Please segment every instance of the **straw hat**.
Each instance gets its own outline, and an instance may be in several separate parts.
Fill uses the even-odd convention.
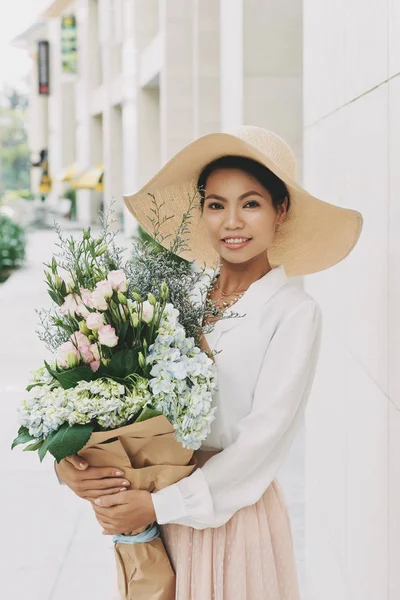
[[[155,217],[151,210],[155,206],[149,193],[154,195],[158,205],[162,204],[160,217],[171,217],[160,228],[161,234],[174,234],[181,223],[183,214],[188,210],[189,199],[195,192],[198,177],[206,164],[225,155],[236,155],[251,158],[266,166],[286,184],[291,198],[291,204],[285,219],[277,229],[273,244],[268,249],[268,257],[271,267],[283,264],[288,276],[306,275],[329,268],[347,257],[359,239],[363,224],[363,216],[357,211],[337,206],[321,200],[310,194],[296,182],[296,158],[294,152],[284,140],[274,133],[255,126],[243,126],[230,133],[214,133],[203,136],[188,145],[172,157],[144,187],[134,194],[124,196],[125,205],[141,225],[151,234],[153,229],[148,217]],[[198,201],[190,225],[188,249],[180,254],[184,258],[215,267],[219,259],[209,240],[201,218],[200,205]],[[169,247],[171,237],[162,244]]]

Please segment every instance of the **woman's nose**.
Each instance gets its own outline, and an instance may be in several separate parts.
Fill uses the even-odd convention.
[[[239,228],[243,225],[243,221],[240,216],[237,210],[233,209],[232,209],[228,211],[227,210],[225,226],[228,228],[234,229]]]

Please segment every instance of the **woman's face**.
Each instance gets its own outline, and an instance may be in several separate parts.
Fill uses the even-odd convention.
[[[205,191],[205,199],[203,213],[203,221],[209,236],[212,245],[224,261],[237,264],[250,261],[264,253],[273,242],[276,224],[281,220],[284,208],[277,213],[273,206],[271,195],[254,177],[239,169],[219,169],[212,172],[207,180]]]

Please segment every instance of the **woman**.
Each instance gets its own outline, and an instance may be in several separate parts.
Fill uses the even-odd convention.
[[[328,268],[347,256],[358,240],[363,225],[360,213],[323,202],[307,193],[295,181],[295,156],[287,144],[276,135],[256,127],[242,127],[234,134],[212,134],[195,141],[180,152],[136,195],[125,197],[125,202],[138,221],[147,228],[151,205],[149,191],[174,218],[164,222],[164,234],[173,233],[187,209],[187,198],[195,184],[200,194],[200,213],[190,224],[190,242],[182,256],[212,265],[216,258],[220,264],[219,274],[208,297],[226,312],[236,311],[240,316],[218,320],[211,333],[205,336],[207,345],[216,352],[219,388],[215,401],[218,408],[209,436],[197,453],[198,467],[190,476],[156,493],[128,491],[116,493],[98,488],[108,485],[114,487],[115,480],[100,479],[92,468],[81,474],[79,494],[90,499],[101,496],[92,503],[99,522],[108,534],[137,529],[155,520],[161,525],[161,534],[177,576],[176,599],[181,600],[298,600],[299,595],[290,522],[282,491],[275,477],[293,442],[311,390],[319,354],[322,329],[321,309],[314,298],[288,280],[288,275],[301,275]],[[62,478],[74,476],[76,489],[77,470],[66,461],[58,467]]]

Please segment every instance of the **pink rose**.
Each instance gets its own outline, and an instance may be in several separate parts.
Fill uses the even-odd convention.
[[[85,364],[89,364],[94,361],[94,357],[90,349],[90,346],[84,345],[79,347],[79,352]]]
[[[108,305],[106,300],[104,296],[101,291],[102,290],[97,289],[92,292],[91,297],[92,307],[98,310],[103,310],[103,311],[108,309]]]
[[[78,304],[80,300],[78,295],[76,294],[68,294],[65,298],[63,303],[60,307],[60,311],[62,315],[73,315],[77,312]]]
[[[91,299],[91,294],[90,290],[84,288],[80,288],[80,292],[82,297],[82,301],[84,304],[90,308],[92,308]]]
[[[87,364],[91,363],[94,359],[93,353],[92,353],[90,348],[91,344],[88,337],[79,331],[72,334],[71,339],[72,343],[76,345],[78,351],[83,361]]]
[[[115,333],[115,329],[110,325],[104,325],[98,329],[98,333],[99,339],[100,344],[105,346],[112,347],[116,346],[118,342],[118,337]]]
[[[100,361],[99,360],[95,360],[90,363],[90,368],[95,372],[99,369],[100,365]]]
[[[106,280],[101,280],[103,281],[99,281],[96,285],[96,289],[100,291],[104,298],[108,299],[111,298],[111,297],[113,293],[113,289],[111,284],[110,281]]]
[[[72,334],[70,339],[75,345],[78,349],[82,346],[86,346],[84,345],[90,346],[91,343],[88,337],[80,331],[77,331]]]
[[[91,292],[84,288],[80,288],[81,297],[77,294],[77,308],[75,312],[79,315],[85,318],[90,314],[88,308],[92,308],[91,296]]]
[[[95,361],[99,361],[100,359],[100,355],[98,345],[99,344],[95,343],[90,345],[90,349],[92,353],[95,360]]]
[[[73,368],[78,366],[80,357],[79,352],[72,342],[68,341],[61,345],[57,350],[58,355],[60,360],[59,361],[61,366],[65,368]]]
[[[125,293],[128,288],[128,283],[124,272],[121,268],[120,270],[109,271],[107,278],[111,285],[113,290],[118,291]]]
[[[89,329],[95,331],[99,329],[103,324],[104,326],[104,319],[102,314],[97,312],[92,312],[87,316],[86,320],[86,324]]]

